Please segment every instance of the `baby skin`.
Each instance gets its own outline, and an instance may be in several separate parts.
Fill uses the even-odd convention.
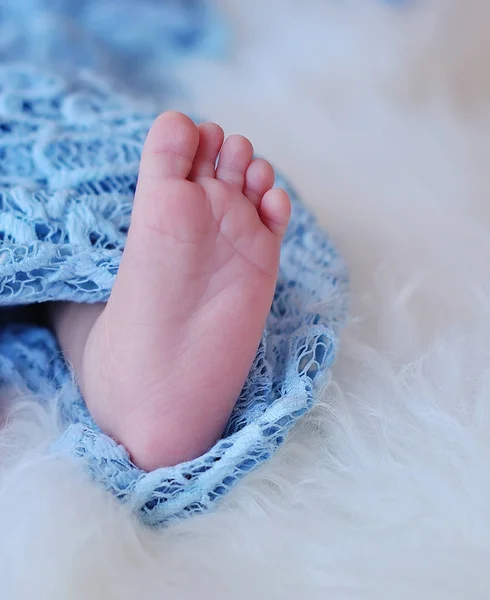
[[[66,303],[55,305],[53,323],[64,354],[73,367],[88,408],[101,429],[126,447],[135,465],[147,471],[193,459],[207,451],[221,435],[253,362],[273,297],[278,269],[281,242],[290,218],[290,201],[285,190],[273,189],[274,171],[266,160],[253,158],[253,147],[245,137],[233,135],[224,140],[223,129],[211,122],[197,126],[182,113],[166,112],[155,121],[145,142],[126,247],[108,304],[89,305]]]

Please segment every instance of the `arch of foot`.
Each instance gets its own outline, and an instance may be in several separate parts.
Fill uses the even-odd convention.
[[[0,304],[6,306],[51,300],[99,301],[108,298],[124,247],[142,144],[153,117],[96,82],[81,79],[66,85],[62,80],[23,70],[0,71],[0,239]],[[145,523],[155,526],[208,509],[244,475],[269,458],[285,438],[292,425],[314,404],[316,380],[327,377],[336,353],[339,329],[346,314],[347,280],[343,262],[310,213],[306,211],[287,182],[278,175],[277,184],[287,188],[293,203],[292,219],[284,243],[276,292],[264,335],[246,383],[221,440],[203,456],[186,464],[146,473],[133,466],[125,449],[103,434],[93,422],[77,389],[63,395],[59,408],[65,431],[52,450],[82,460],[97,481],[133,509]],[[22,381],[45,398],[52,386],[71,386],[68,370],[60,365],[55,378],[51,369],[58,359],[56,344],[47,331],[26,327],[3,327],[0,337],[0,379]]]

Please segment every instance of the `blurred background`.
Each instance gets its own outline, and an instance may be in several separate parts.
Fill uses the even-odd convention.
[[[346,258],[353,278],[353,316],[362,318],[368,336],[385,328],[386,308],[398,298],[417,320],[415,336],[419,343],[430,344],[441,329],[479,322],[482,313],[481,298],[489,296],[486,260],[488,245],[490,176],[488,167],[490,158],[490,73],[487,64],[490,42],[486,29],[490,16],[490,4],[484,0],[247,0],[222,0],[214,4],[229,26],[229,44],[221,61],[193,60],[181,66],[180,77],[191,100],[189,108],[221,122],[229,132],[238,131],[251,137],[258,152],[265,154],[293,181],[308,204],[313,207]],[[397,353],[417,353],[398,343]]]

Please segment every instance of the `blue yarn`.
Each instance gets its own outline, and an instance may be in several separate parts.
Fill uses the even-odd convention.
[[[241,478],[268,459],[282,443],[293,424],[314,405],[316,386],[327,381],[337,348],[338,334],[346,313],[347,279],[343,262],[311,214],[301,204],[291,186],[278,175],[277,184],[287,189],[293,201],[293,215],[282,249],[279,277],[273,304],[254,364],[221,440],[203,456],[187,463],[146,473],[132,464],[126,450],[101,432],[92,419],[73,381],[50,331],[36,326],[7,324],[11,307],[56,300],[96,302],[108,299],[126,241],[142,143],[156,114],[89,75],[77,75],[68,80],[58,75],[43,75],[36,69],[14,66],[0,67],[0,294],[0,304],[4,311],[0,333],[0,383],[29,388],[40,402],[49,402],[63,388],[56,407],[64,432],[51,451],[79,460],[97,482],[125,504],[147,525],[156,526],[208,509]],[[58,0],[48,6],[57,6],[62,15],[68,3]],[[112,40],[113,46],[128,41]],[[41,7],[40,0],[29,2]]]

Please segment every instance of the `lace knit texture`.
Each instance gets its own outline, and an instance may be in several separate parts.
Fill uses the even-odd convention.
[[[107,300],[114,281],[126,239],[142,143],[155,115],[139,111],[130,101],[88,78],[65,83],[62,79],[19,68],[0,69],[0,304],[5,307],[58,299],[91,302]],[[293,200],[293,216],[284,244],[276,293],[264,335],[249,376],[221,440],[203,456],[191,462],[146,473],[133,466],[125,449],[103,434],[94,423],[76,389],[60,401],[59,414],[65,433],[53,447],[53,451],[82,460],[96,481],[129,506],[147,524],[153,526],[206,510],[241,478],[272,455],[294,422],[314,404],[314,385],[320,374],[328,374],[336,353],[338,328],[344,320],[346,304],[346,277],[343,263],[311,215],[300,205],[293,190],[279,176],[277,184],[286,187]],[[34,326],[4,325],[0,338],[0,377],[5,384],[26,385],[41,399],[72,383],[51,332]]]

